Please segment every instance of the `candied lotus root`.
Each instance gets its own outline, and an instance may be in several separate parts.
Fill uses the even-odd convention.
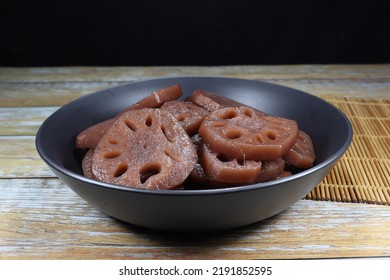
[[[93,178],[92,171],[92,158],[94,150],[93,149],[89,149],[85,155],[82,160],[82,168],[84,176],[88,177],[89,178]]]
[[[100,140],[92,155],[92,173],[95,178],[104,182],[146,189],[175,189],[181,185],[194,167],[197,159],[196,150],[190,138],[172,114],[156,109],[145,109],[127,111],[119,117],[108,131]]]
[[[278,159],[270,161],[269,160],[265,161],[262,162],[262,168],[259,174],[256,179],[256,183],[270,181],[276,179],[284,172],[285,162],[282,158],[278,158]]]
[[[222,96],[217,95],[211,92],[205,90],[201,90],[197,90],[196,89],[188,99],[188,101],[189,101],[200,106],[204,108],[208,111],[212,111],[225,107],[234,107],[241,106],[245,105],[241,103],[229,98]]]
[[[204,141],[209,145],[212,150],[234,158],[249,160],[274,160],[280,157],[292,147],[297,139],[298,129],[297,123],[293,120],[275,116],[267,115],[261,112],[246,106],[222,108],[210,113],[203,121],[199,129],[199,133]]]
[[[146,97],[129,107],[129,109],[154,108],[160,107],[162,105],[166,102],[172,100],[174,100],[180,98],[183,94],[183,92],[181,86],[177,85],[172,85],[155,91]]]
[[[107,131],[110,128],[117,118],[127,111],[144,108],[152,108],[159,107],[168,101],[177,99],[181,97],[183,93],[182,88],[178,85],[172,85],[155,91],[134,104],[133,104],[121,112],[115,117],[96,124],[84,130],[78,134],[76,140],[76,144],[77,148],[94,148],[98,143],[100,139]]]
[[[173,100],[164,103],[161,107],[161,110],[171,112],[183,127],[187,133],[191,136],[195,135],[198,131],[199,126],[204,118],[209,113],[205,109],[194,104],[189,102],[185,102],[177,100]]]
[[[315,154],[313,144],[310,136],[301,130],[300,130],[296,141],[292,148],[284,154],[283,159],[288,163],[296,167],[306,169],[312,167],[315,159]]]
[[[210,178],[205,174],[203,169],[200,163],[197,163],[194,168],[191,172],[189,176],[190,180],[188,185],[187,188],[192,189],[208,189],[223,188],[227,188],[239,186],[241,184],[233,183],[226,183],[217,181]]]
[[[261,161],[248,160],[244,160],[230,157],[220,153],[213,152],[207,145],[204,144],[200,146],[200,162],[207,177],[220,182],[231,183],[235,183],[246,184],[254,182],[260,172],[262,164]]]
[[[102,136],[103,136],[116,120],[115,118],[112,118],[96,124],[92,126],[89,127],[78,134],[76,140],[76,144],[77,148],[95,148]]]

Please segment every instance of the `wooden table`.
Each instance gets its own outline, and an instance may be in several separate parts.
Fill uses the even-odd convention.
[[[319,96],[328,95],[390,98],[390,64],[378,65],[332,65],[260,66],[192,67],[109,67],[9,68],[0,68],[0,259],[282,259],[368,257],[390,257],[390,206],[360,203],[347,203],[302,199],[284,212],[267,220],[242,228],[219,232],[198,234],[158,232],[123,223],[109,217],[84,201],[57,179],[39,157],[35,149],[35,134],[42,121],[62,105],[83,95],[108,87],[143,79],[172,76],[224,76],[263,80],[300,89]]]

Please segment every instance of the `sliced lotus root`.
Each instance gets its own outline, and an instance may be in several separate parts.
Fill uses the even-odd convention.
[[[131,110],[143,108],[152,108],[159,107],[166,102],[172,100],[180,98],[183,94],[182,89],[179,85],[174,85],[158,90],[149,95],[138,102],[130,106],[121,112],[118,116],[96,124],[86,129],[78,134],[76,140],[76,148],[94,148],[97,144],[102,136],[106,133],[108,129],[115,121],[119,116],[128,111]]]
[[[158,109],[145,108],[126,112],[120,116],[101,139],[94,152],[92,159],[92,168],[93,176],[98,180],[114,184],[146,189],[174,189],[180,186],[194,167],[197,160],[196,150],[190,138],[172,114]]]
[[[282,158],[278,158],[278,159],[272,161],[266,160],[268,161],[262,161],[262,168],[259,174],[256,179],[257,183],[270,181],[278,178],[284,171],[285,162]]]
[[[164,103],[161,107],[161,110],[167,111],[174,115],[175,117],[180,123],[188,134],[192,136],[196,134],[201,123],[204,118],[209,113],[205,109],[194,104],[189,102],[185,102],[176,100],[172,100]]]
[[[189,176],[191,180],[186,184],[187,188],[192,189],[206,189],[225,188],[234,187],[242,185],[243,184],[231,183],[226,183],[217,181],[210,178],[205,174],[203,169],[200,163],[196,163],[195,167],[194,168],[191,172]]]
[[[129,107],[129,109],[153,108],[159,107],[168,101],[173,100],[180,98],[183,94],[182,88],[178,85],[173,85],[158,90]]]
[[[90,148],[92,149],[96,147],[100,139],[107,131],[113,124],[115,122],[116,118],[112,118],[96,124],[92,126],[89,127],[83,131],[78,134],[76,140],[76,147],[79,148]]]
[[[89,149],[83,158],[82,163],[82,168],[84,176],[89,178],[93,178],[92,169],[92,158],[94,150],[93,149]]]
[[[285,162],[280,158],[273,161],[262,161],[261,169],[254,182],[250,183],[261,183],[293,175],[290,171],[285,171],[283,170]],[[220,182],[212,179],[206,175],[200,163],[197,163],[194,168],[190,174],[190,178],[195,184],[189,186],[192,188],[224,188],[240,186],[246,183],[230,183]]]
[[[312,167],[315,159],[315,154],[313,144],[311,139],[309,135],[304,132],[300,130],[296,141],[292,148],[283,155],[283,159],[288,163],[296,167],[306,169]]]
[[[204,108],[208,111],[212,111],[225,107],[234,107],[243,106],[244,104],[223,96],[219,96],[215,94],[208,91],[202,90],[195,90],[192,94],[187,100]]]
[[[292,176],[292,172],[290,171],[284,171],[276,177],[276,179],[280,179],[285,178],[291,176]]]
[[[273,160],[279,158],[293,146],[296,140],[298,133],[298,128],[297,123],[293,120],[275,116],[270,116],[246,106],[239,107],[229,107],[216,110],[210,113],[203,121],[199,129],[199,133],[204,141],[213,150],[231,157],[247,160]]]
[[[245,184],[254,182],[260,172],[262,163],[260,161],[248,160],[244,160],[230,157],[220,153],[214,152],[206,145],[204,144],[200,146],[199,153],[199,159],[202,167],[206,175],[210,178],[217,181],[228,183],[239,183]]]

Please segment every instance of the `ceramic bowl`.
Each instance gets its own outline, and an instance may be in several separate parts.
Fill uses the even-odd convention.
[[[57,176],[78,195],[108,215],[135,225],[160,230],[187,231],[205,231],[226,229],[243,226],[264,220],[285,210],[302,198],[315,187],[330,171],[350,145],[352,138],[352,127],[345,115],[334,106],[315,96],[295,89],[259,81],[230,78],[210,77],[177,77],[156,79],[135,82],[95,92],[79,98],[60,108],[44,121],[36,136],[36,147],[41,157]],[[81,160],[85,152],[75,148],[75,138],[79,132],[96,123],[112,117],[125,108],[156,90],[174,84],[180,84],[186,97],[196,89],[204,89],[254,107],[268,113],[296,120],[300,129],[311,135],[316,154],[316,160],[313,167],[289,177],[268,182],[223,189],[179,190],[145,190],[103,183],[82,176]]]

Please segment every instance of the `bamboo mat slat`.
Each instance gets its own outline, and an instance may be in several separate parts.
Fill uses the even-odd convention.
[[[379,99],[350,98],[333,96],[325,96],[323,98],[344,112],[352,123],[354,135],[351,145],[344,155],[323,181],[306,196],[306,199],[343,202],[362,203],[390,205],[390,99],[383,98]]]

